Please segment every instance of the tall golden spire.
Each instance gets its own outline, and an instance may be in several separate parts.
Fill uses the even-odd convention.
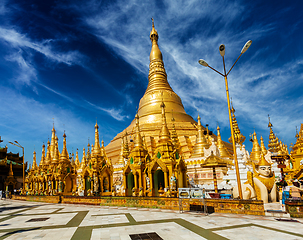
[[[64,137],[63,142],[63,148],[60,158],[61,161],[69,161],[69,157],[66,145],[66,135],[64,131],[63,139]]]
[[[54,127],[54,125],[53,123],[52,133],[50,147],[51,158],[53,158],[55,153],[56,137],[56,131]]]
[[[232,122],[234,133],[235,138],[235,142],[239,144],[240,145],[242,145],[246,138],[242,134],[240,131],[236,118],[234,112],[235,114],[235,110],[233,106],[232,107],[231,111],[232,113]],[[229,141],[231,144],[232,142],[232,140],[230,136]]]
[[[201,123],[201,119],[199,115],[198,114],[198,119],[197,132],[198,130],[197,134],[196,143],[193,149],[193,153],[192,153],[191,157],[203,157],[204,155],[204,148],[208,148],[209,146],[204,135],[204,131],[203,131]],[[219,133],[220,135],[220,132]]]
[[[128,158],[129,153],[130,153],[129,149],[127,136],[127,132],[125,132],[124,143],[124,151],[123,156],[124,158]]]
[[[170,139],[170,133],[167,126],[165,112],[165,105],[163,101],[162,104],[160,106],[162,109],[162,127],[160,132],[159,141],[160,142],[168,142]]]
[[[154,22],[152,18],[152,29],[150,34],[150,38],[152,43],[152,46],[150,54],[150,64],[149,79],[149,83],[146,92],[147,93],[156,89],[166,90],[173,91],[167,81],[167,76],[165,71],[164,64],[162,58],[162,54],[159,48],[158,43],[158,34],[156,30],[155,31]]]
[[[221,138],[220,129],[219,125],[218,127],[217,125],[217,146],[219,150],[220,154],[220,157],[229,157],[230,159],[231,155],[227,150]]]
[[[175,120],[173,116],[171,120],[172,124],[171,137],[172,143],[176,149],[180,149],[180,144],[179,140],[175,127],[175,122],[174,124]]]
[[[84,168],[86,165],[87,164],[86,159],[85,152],[85,148],[83,148],[83,154],[81,164],[81,168]]]
[[[266,155],[267,154],[267,150],[264,144],[264,141],[262,135],[260,139],[261,147],[262,154]]]
[[[56,147],[54,148],[58,150],[54,150],[58,152],[59,159],[58,157],[59,160],[60,158],[61,153],[59,151],[59,139],[57,135],[56,134],[55,141],[55,142]]]
[[[93,153],[97,156],[101,154],[101,152],[99,140],[99,135],[98,128],[99,128],[96,120],[95,129],[95,141],[94,150],[91,152],[95,152]]]
[[[101,156],[106,157],[106,154],[104,145],[104,141],[102,139],[101,144]]]
[[[149,73],[148,78],[149,82],[145,93],[143,97],[141,98],[138,110],[138,114],[140,117],[140,123],[142,124],[149,123],[153,124],[156,122],[161,122],[161,111],[157,106],[163,101],[168,109],[174,109],[174,113],[176,121],[184,121],[195,123],[191,116],[187,115],[185,111],[182,103],[180,98],[172,89],[167,80],[167,75],[165,70],[161,52],[158,45],[158,40],[159,36],[154,26],[154,23],[152,19],[152,29],[150,33],[150,37],[152,45],[150,54],[150,58]],[[170,111],[168,117],[170,120],[172,114]],[[136,124],[133,120],[132,127]]]
[[[50,164],[52,159],[51,154],[50,142],[48,139],[47,146],[46,161],[45,160],[46,165]]]
[[[270,128],[269,141],[268,146],[268,150],[273,153],[278,152],[279,145],[278,141],[279,141],[277,137],[275,135],[272,129],[272,125],[273,126],[271,122],[270,123],[270,118],[268,114],[269,123],[268,126]]]
[[[89,141],[87,147],[86,160],[89,161],[91,157],[90,147],[90,145]]]
[[[40,166],[46,165],[45,164],[46,159],[45,152],[45,145],[43,142],[42,148],[42,152],[41,159],[39,165]]]
[[[77,148],[76,155],[75,165],[78,167],[80,166],[79,155],[78,154],[78,150]]]
[[[136,115],[136,126],[134,142],[134,148],[143,148],[143,141],[140,133],[139,122],[139,117],[137,113]]]
[[[52,162],[53,164],[57,164],[59,160],[60,156],[59,155],[58,145],[56,143],[54,153],[54,157],[52,158]]]
[[[36,153],[34,149],[33,156],[33,164],[32,169],[37,169],[36,157]]]
[[[250,156],[251,160],[253,160],[255,162],[259,162],[261,153],[261,149],[259,144],[258,141],[255,130],[253,136],[253,146],[252,151]]]

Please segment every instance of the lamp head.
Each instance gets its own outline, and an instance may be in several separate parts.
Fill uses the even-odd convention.
[[[252,42],[252,40],[248,40],[250,41],[247,41],[243,48],[242,47],[241,54],[245,53],[250,46],[251,46]]]
[[[225,54],[225,45],[223,44],[222,43],[219,47],[220,54],[223,58]]]
[[[198,61],[200,65],[201,64],[203,66],[208,67],[208,65],[206,61],[202,59],[201,59]]]

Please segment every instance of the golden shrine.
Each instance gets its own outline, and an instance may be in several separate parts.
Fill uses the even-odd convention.
[[[90,145],[88,145],[87,154],[83,148],[83,157],[81,163],[80,163],[77,150],[76,155],[76,159],[72,158],[70,159],[66,146],[66,134],[63,135],[63,149],[61,154],[58,149],[58,137],[55,129],[53,126],[51,141],[48,141],[47,146],[47,150],[45,153],[45,145],[42,146],[42,155],[39,167],[36,162],[36,153],[34,150],[33,165],[29,170],[25,182],[25,189],[28,195],[61,195],[65,194],[70,195],[78,195],[82,196],[86,195],[90,196],[98,194],[99,195],[109,195],[112,185],[112,174],[113,170],[111,164],[108,160],[105,153],[103,142],[101,148],[99,142],[99,137],[98,126],[96,122],[95,129],[95,145],[92,144],[92,150],[90,153]]]

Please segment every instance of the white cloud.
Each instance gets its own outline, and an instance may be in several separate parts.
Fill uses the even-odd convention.
[[[18,75],[16,79],[17,84],[21,83],[20,82],[25,84],[27,85],[31,85],[31,82],[37,80],[37,72],[35,68],[30,61],[31,60],[26,61],[22,55],[22,50],[20,49],[21,50],[17,51],[10,55],[6,56],[5,55],[5,60],[12,62],[16,62],[17,63],[19,67],[19,71]]]
[[[0,39],[5,42],[9,44],[9,46],[19,49],[20,48],[29,48],[44,55],[48,59],[58,63],[63,63],[68,65],[72,65],[76,64],[81,65],[84,58],[82,54],[77,51],[69,51],[64,53],[54,50],[51,44],[52,40],[48,39],[41,42],[35,42],[30,39],[24,34],[19,33],[14,29],[9,29],[0,27]]]
[[[115,119],[119,121],[122,121],[128,118],[130,117],[126,115],[124,115],[122,114],[123,110],[121,107],[121,109],[109,108],[104,108],[96,105],[88,101],[84,101],[88,104],[98,110],[100,110],[107,113],[109,115]]]

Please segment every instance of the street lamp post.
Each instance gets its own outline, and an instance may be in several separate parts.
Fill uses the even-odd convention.
[[[18,147],[22,148],[23,154],[23,165],[22,163],[23,167],[23,182],[22,191],[22,195],[25,191],[24,192],[25,188],[24,190],[25,187],[25,173],[24,158],[24,147],[20,145],[22,144],[18,143],[18,141],[13,141],[16,143],[9,142],[9,143]]]
[[[252,42],[251,40],[248,40],[242,49],[240,54],[239,56],[230,69],[226,74],[225,59],[224,60],[225,51],[225,45],[221,44],[219,48],[220,54],[221,55],[223,60],[224,74],[223,74],[210,66],[208,64],[205,60],[201,59],[197,62],[203,66],[208,67],[224,77],[225,81],[226,92],[227,98],[228,107],[229,119],[231,131],[232,142],[234,155],[234,159],[236,172],[237,178],[237,182],[239,194],[239,199],[243,199],[241,186],[239,169],[238,164],[236,149],[235,139],[233,126],[232,123],[231,110],[230,105],[230,101],[228,85],[227,77],[230,72],[237,62],[243,53],[245,53],[250,46]]]

